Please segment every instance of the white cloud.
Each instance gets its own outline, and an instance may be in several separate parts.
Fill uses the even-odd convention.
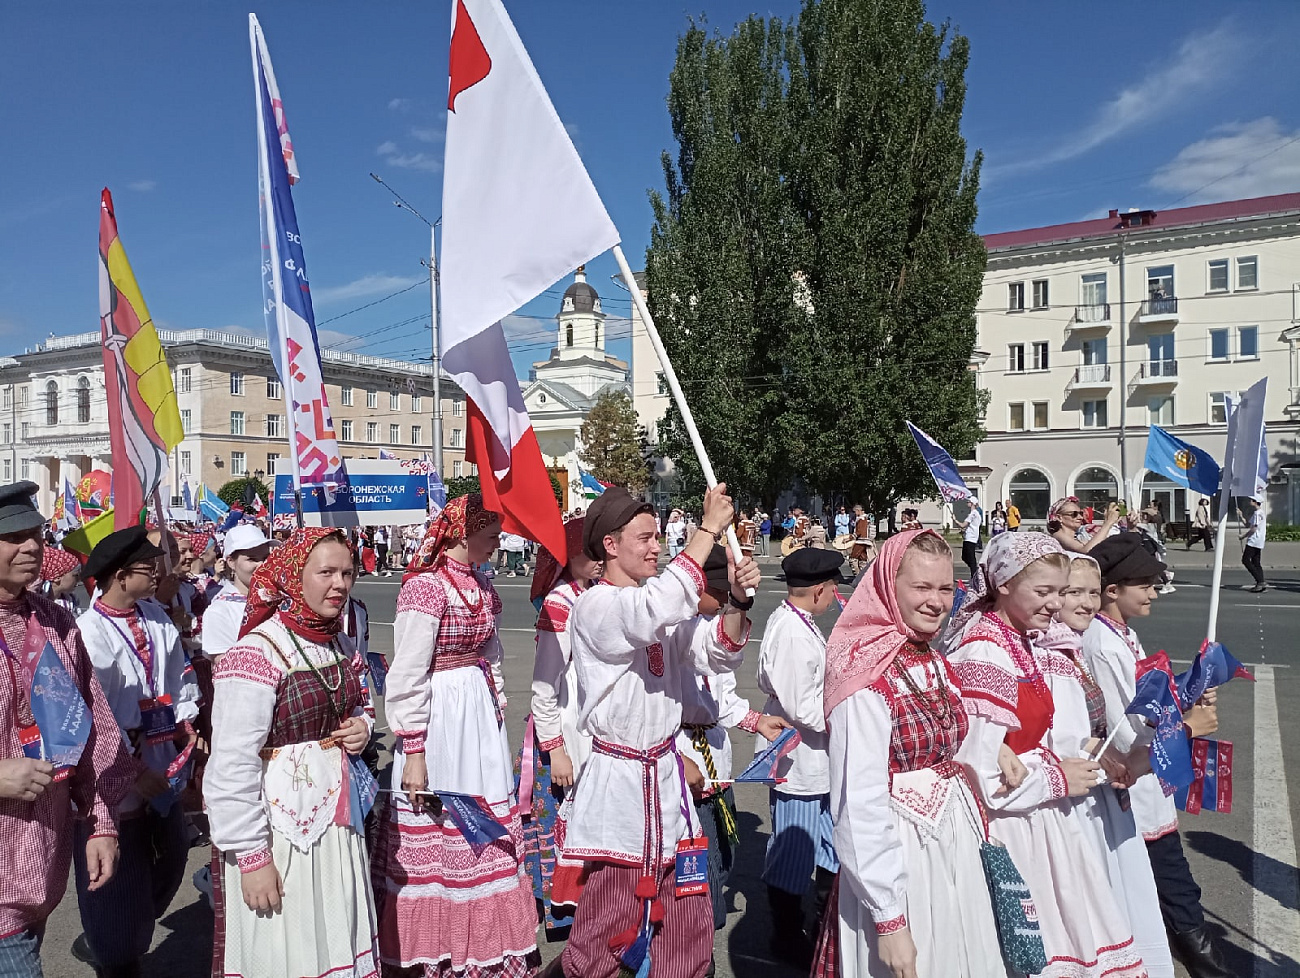
[[[332,349],[344,349],[350,344],[359,341],[361,337],[341,331],[321,328],[318,332],[318,341],[322,347]]]
[[[394,141],[382,142],[375,152],[384,160],[386,165],[407,169],[419,170],[432,173],[441,172],[442,162],[441,156],[421,151],[412,153],[403,153]]]
[[[441,143],[444,137],[443,130],[431,127],[411,127],[409,131],[412,137],[421,142],[431,144],[436,144]]]
[[[399,112],[407,111],[412,105],[412,100],[408,98],[398,97],[391,99],[388,103],[388,107],[390,111]]]
[[[423,277],[410,277],[380,274],[370,274],[343,285],[312,289],[314,303],[321,304],[388,294],[427,280]]]
[[[382,143],[375,149],[378,156],[386,156],[397,153],[399,150],[397,144],[390,140]]]
[[[1275,118],[1266,116],[1249,122],[1235,122],[1216,128],[1206,137],[1185,147],[1170,161],[1158,169],[1149,182],[1150,187],[1169,193],[1186,195],[1186,204],[1239,199],[1300,191],[1300,129],[1288,132]]]
[[[128,183],[128,189],[138,192],[148,192],[154,190],[157,185],[156,181],[151,179],[146,179]]]
[[[1171,61],[1154,67],[1148,74],[1107,101],[1096,111],[1090,122],[1057,141],[1055,146],[1036,156],[991,168],[1002,174],[1038,168],[1076,158],[1145,124],[1169,115],[1191,97],[1203,91],[1222,78],[1238,60],[1245,47],[1245,40],[1226,22],[1209,32],[1186,37]]]

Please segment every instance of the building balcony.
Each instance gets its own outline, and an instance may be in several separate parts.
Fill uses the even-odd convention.
[[[1112,326],[1111,313],[1111,307],[1109,303],[1093,304],[1076,306],[1074,318],[1067,323],[1067,332],[1105,331]]]
[[[1110,364],[1094,364],[1077,367],[1072,378],[1067,384],[1066,392],[1067,396],[1073,392],[1096,391],[1108,391],[1112,386]]]
[[[1178,383],[1178,361],[1174,359],[1146,361],[1140,364],[1139,371],[1134,380],[1135,386],[1152,388],[1157,387],[1172,387]]]
[[[1178,299],[1174,297],[1153,297],[1142,302],[1139,310],[1138,323],[1153,325],[1175,325],[1179,320]]]

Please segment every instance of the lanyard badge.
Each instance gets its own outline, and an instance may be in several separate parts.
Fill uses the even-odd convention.
[[[677,845],[675,868],[675,896],[680,897],[684,896],[708,893],[708,841],[705,836],[680,840]]]
[[[156,698],[141,699],[138,703],[141,714],[142,733],[149,744],[158,744],[172,740],[176,729],[175,711],[169,693]]]

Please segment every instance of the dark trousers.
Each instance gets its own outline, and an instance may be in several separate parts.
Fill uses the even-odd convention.
[[[1212,551],[1214,548],[1214,539],[1212,531],[1209,527],[1197,527],[1193,526],[1191,530],[1191,534],[1188,539],[1187,546],[1188,551],[1196,542],[1203,542],[1205,551]]]
[[[387,544],[376,544],[377,564],[377,572],[381,572],[388,570],[388,556],[389,548]]]
[[[1176,933],[1183,933],[1205,926],[1204,914],[1201,904],[1201,890],[1193,877],[1184,853],[1179,832],[1174,831],[1161,838],[1146,844],[1156,886],[1161,912],[1167,929]]]
[[[714,929],[720,931],[726,924],[726,904],[724,890],[734,862],[735,853],[727,836],[721,831],[715,802],[705,801],[694,805],[704,835],[708,841],[708,874],[709,890],[712,906]],[[731,788],[726,788],[724,796],[734,812],[734,799]]]
[[[184,878],[188,854],[185,821],[180,803],[175,803],[166,817],[147,807],[145,814],[121,819],[119,834],[120,861],[115,873],[103,887],[89,892],[85,850],[88,833],[83,822],[77,824],[74,851],[74,864],[80,916],[87,940],[104,975],[128,974],[149,949],[156,919],[166,910]]]
[[[1243,552],[1242,563],[1254,579],[1257,586],[1263,584],[1265,580],[1264,573],[1261,564],[1262,548],[1246,545]]]
[[[976,576],[978,565],[978,544],[974,542],[964,541],[962,547],[962,559],[968,568],[972,579]]]

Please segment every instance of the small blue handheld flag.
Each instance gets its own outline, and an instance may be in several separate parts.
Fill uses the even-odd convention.
[[[1136,695],[1125,712],[1145,717],[1155,728],[1155,734],[1149,748],[1152,769],[1159,779],[1166,794],[1171,794],[1178,788],[1191,783],[1194,776],[1189,738],[1183,726],[1183,717],[1176,684],[1171,672],[1167,655],[1162,652],[1137,662]]]
[[[776,769],[781,759],[789,754],[802,741],[798,732],[795,728],[786,728],[734,779],[737,783],[746,782],[772,782],[776,780]]]
[[[492,812],[486,800],[479,796],[440,791],[438,793],[445,808],[475,854],[476,858],[481,856],[486,847],[496,839],[506,836],[508,832]]]

